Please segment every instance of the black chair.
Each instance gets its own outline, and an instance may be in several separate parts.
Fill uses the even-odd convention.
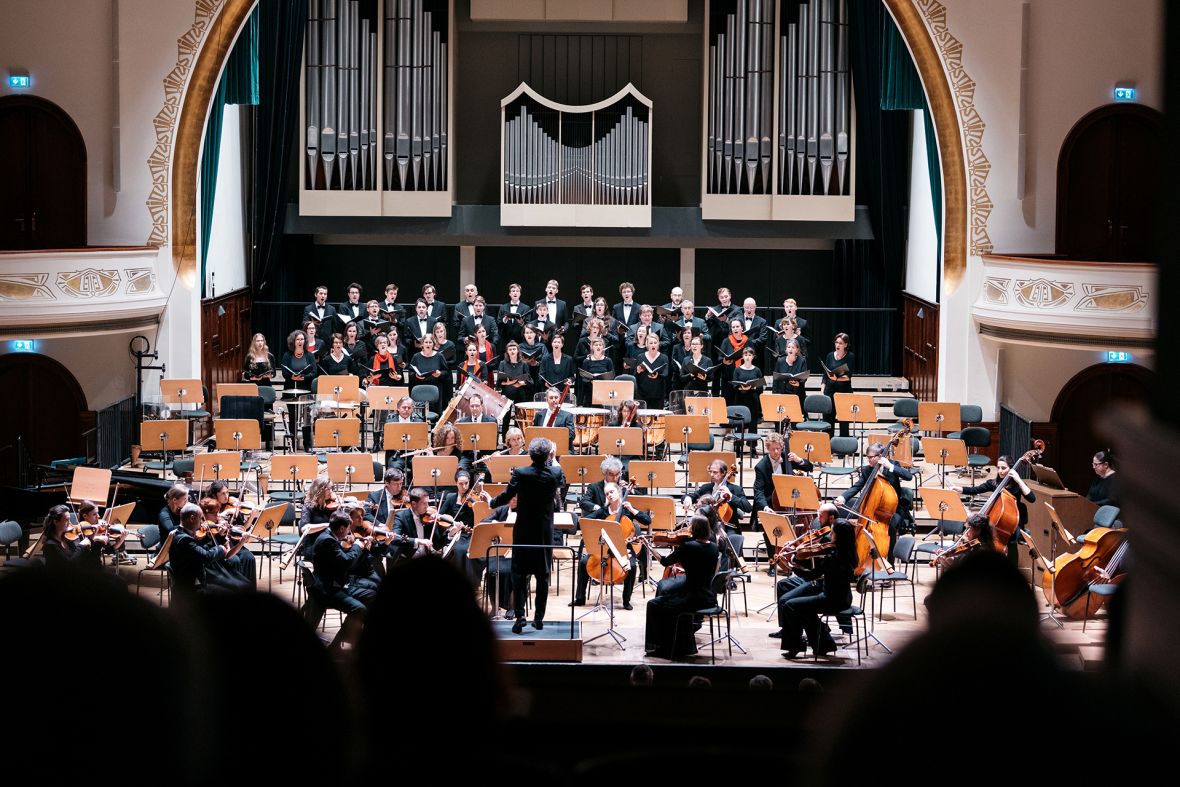
[[[439,393],[437,388],[431,385],[417,385],[412,388],[409,395],[416,405],[424,405],[422,415],[423,419],[428,423],[438,420],[439,414],[433,411],[432,407],[437,405],[439,401]]]
[[[748,431],[751,426],[752,417],[749,408],[745,406],[727,406],[727,432],[722,439],[722,449],[727,440],[732,442],[737,457],[739,469],[739,479],[744,479],[744,449],[747,445],[751,447],[753,457],[757,455],[757,444],[763,439],[757,431]],[[739,485],[743,484],[743,480],[739,480]]]
[[[832,430],[832,424],[823,418],[834,416],[834,407],[832,398],[824,394],[810,394],[804,398],[803,412],[805,420],[796,426],[797,430],[827,432]]]
[[[273,427],[265,418],[266,405],[263,396],[244,396],[228,395],[221,398],[221,418],[228,419],[254,420],[258,422],[262,444],[267,451],[273,451]],[[257,462],[243,462],[243,472],[257,470]],[[232,445],[218,446],[218,450],[234,450]]]
[[[852,605],[839,613],[824,613],[820,615],[822,625],[830,630],[830,618],[834,615],[840,617],[850,617],[853,627],[851,643],[856,649],[857,665],[861,666],[861,645],[864,644],[864,656],[868,658],[868,625],[864,608],[856,605]],[[813,660],[818,662],[819,656],[813,646]]]
[[[965,428],[960,434],[961,438],[968,448],[970,452],[968,456],[968,471],[974,487],[977,473],[991,463],[987,454],[979,453],[979,449],[985,449],[990,447],[991,443],[990,431],[983,427],[973,426]]]
[[[900,431],[903,427],[901,420],[905,418],[910,418],[914,420],[916,429],[919,410],[919,401],[915,398],[910,397],[896,400],[893,407],[893,414],[898,419],[898,423],[890,424],[887,429],[891,432]]]
[[[732,642],[730,638],[731,616],[727,605],[718,604],[694,611],[681,612],[677,616],[674,628],[673,643],[677,642],[681,623],[687,618],[689,626],[695,624],[699,620],[708,620],[712,664],[716,664],[716,651],[715,646],[718,641],[725,639],[729,645],[729,653],[732,657]],[[737,572],[730,570],[717,572],[712,579],[711,588],[716,597],[727,597],[731,580]],[[724,620],[724,635],[721,626],[722,620]],[[714,627],[716,621],[716,633]]]
[[[818,466],[819,473],[824,476],[824,496],[828,497],[828,477],[833,476],[847,476],[857,471],[857,467],[847,464],[847,458],[856,454],[859,448],[859,442],[857,438],[851,437],[833,437],[830,442],[831,450],[833,457],[838,457],[841,461],[840,465],[831,464]]]
[[[9,520],[9,521],[0,522],[0,545],[3,545],[5,558],[7,560],[9,556],[9,552],[14,546],[18,544],[24,532],[18,522]]]
[[[896,590],[898,584],[908,584],[911,589],[914,619],[917,620],[916,593],[914,579],[904,570],[894,570],[872,570],[864,572],[859,579],[862,584],[862,607],[864,592],[870,594],[870,608],[876,607],[876,619],[883,620],[884,597],[881,593],[878,606],[874,604],[874,595],[886,588],[891,588],[893,609],[896,613]],[[909,566],[915,559],[913,553],[915,540],[912,535],[903,535],[898,537],[891,556],[893,565]]]

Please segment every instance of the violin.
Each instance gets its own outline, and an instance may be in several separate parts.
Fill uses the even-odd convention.
[[[777,570],[789,573],[802,562],[808,560],[813,560],[826,555],[835,548],[834,542],[824,540],[830,537],[833,528],[829,525],[805,533],[797,538],[781,546],[771,562]]]
[[[981,547],[983,543],[977,538],[969,538],[971,539],[962,540],[949,548],[936,552],[934,556],[930,561],[930,566],[945,568],[964,555]]]

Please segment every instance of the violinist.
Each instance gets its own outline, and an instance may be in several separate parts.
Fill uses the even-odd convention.
[[[628,539],[641,535],[641,526],[651,525],[651,512],[639,510],[626,499],[619,485],[613,482],[604,484],[605,504],[587,514],[588,518],[621,522],[623,526],[623,535]],[[570,606],[585,606],[589,578],[586,565],[591,555],[600,556],[605,555],[604,559],[611,562],[615,559],[609,550],[601,550],[600,545],[587,543],[584,548],[578,571],[578,579],[575,599]],[[616,544],[617,549],[628,557],[629,567],[622,586],[622,601],[624,610],[632,610],[631,599],[637,573],[637,558],[628,544]]]
[[[184,484],[176,483],[165,493],[165,505],[161,510],[158,516],[161,544],[165,541],[169,533],[180,527],[180,512],[184,504],[189,501],[190,490]]]
[[[904,497],[901,488],[901,482],[912,480],[913,475],[911,470],[883,456],[884,444],[874,442],[865,449],[867,464],[860,467],[857,473],[857,480],[845,491],[833,500],[839,506],[847,506],[852,509],[857,509],[856,497],[861,493],[865,482],[875,467],[881,465],[878,477],[892,485],[897,495],[899,503],[898,508],[888,523],[890,538],[889,555],[892,555],[897,539],[898,528],[906,521],[903,506]]]
[[[803,475],[812,472],[814,468],[811,462],[792,452],[787,452],[784,437],[776,432],[770,432],[765,439],[766,453],[755,466],[754,499],[754,506],[757,511],[768,511],[773,512],[777,509],[771,505],[775,491],[772,476],[777,475]],[[790,507],[790,501],[779,501],[778,510],[784,510]]]
[[[791,592],[809,583],[823,574],[819,567],[811,564],[815,561],[807,561],[808,566],[792,561],[788,570],[789,574],[777,580],[775,596],[778,600],[778,620],[780,629],[768,635],[773,638],[781,638],[784,623],[785,603]],[[823,528],[834,526],[838,517],[838,508],[831,503],[822,503],[816,517],[808,528],[807,532],[814,532]],[[851,616],[842,614],[843,610],[836,617],[842,631],[847,634],[852,634],[852,625]],[[824,537],[824,542],[831,543],[831,536]]]
[[[84,522],[95,534],[91,539],[95,544],[100,552],[114,555],[114,565],[132,565],[136,564],[136,559],[128,555],[124,546],[127,535],[125,529],[112,539],[108,529],[110,524],[99,518],[98,505],[88,500],[83,502],[78,506],[77,515],[81,526]]]
[[[782,623],[781,644],[784,658],[795,659],[804,648],[803,633],[817,656],[830,655],[838,649],[826,627],[821,625],[819,614],[840,612],[848,608],[852,601],[851,583],[858,563],[855,528],[847,520],[837,519],[833,527],[834,547],[822,561],[817,578],[786,593],[779,601],[780,617]]]
[[[490,503],[491,497],[479,484],[473,490],[471,473],[461,469],[455,475],[456,492],[446,492],[439,507],[440,514],[453,520],[446,533],[447,539],[454,541],[449,557],[460,570],[464,572],[474,586],[478,586],[479,580],[483,573],[486,561],[480,558],[469,558],[468,551],[470,545],[471,529],[474,524],[474,505],[479,499]]]
[[[655,596],[647,605],[645,644],[645,655],[660,658],[677,658],[697,652],[693,634],[699,623],[690,624],[686,621],[677,626],[677,621],[681,613],[703,609],[716,604],[716,595],[712,589],[712,581],[719,564],[718,547],[711,542],[712,531],[707,517],[696,515],[690,522],[692,539],[659,560],[664,566],[681,565],[685,575],[674,582],[662,583]]]
[[[100,571],[102,567],[101,554],[101,547],[90,538],[83,536],[78,525],[70,524],[70,508],[65,505],[56,505],[50,509],[44,521],[44,531],[42,551],[47,569],[55,572],[67,565]]]
[[[1018,515],[1018,527],[1027,533],[1028,514],[1027,504],[1035,503],[1036,495],[1018,473],[1010,473],[1013,463],[1010,456],[1002,455],[996,461],[997,475],[978,485],[967,487],[952,486],[951,489],[964,495],[976,495],[982,493],[992,494],[1005,476],[1012,475],[1012,485],[1006,488],[1015,496]],[[1007,553],[1010,559],[1015,563],[1018,557],[1017,545],[1021,538],[1014,537],[1008,540]]]
[[[364,505],[351,505],[342,510],[350,517],[351,535],[362,544],[362,552],[349,571],[347,586],[350,594],[368,604],[370,599],[375,597],[381,581],[384,576],[383,560],[394,547],[393,539],[387,539],[379,543],[374,536],[374,527],[364,519]]]
[[[316,539],[311,550],[315,582],[307,585],[308,597],[303,610],[305,619],[317,626],[325,609],[338,609],[347,615],[333,644],[354,640],[363,621],[367,606],[377,594],[365,585],[351,582],[352,571],[370,542],[365,539],[356,539],[352,533],[352,519],[346,512],[337,512],[330,519],[327,527]]]
[[[233,545],[217,544],[212,535],[212,529],[205,524],[202,509],[196,504],[186,503],[180,511],[181,527],[175,532],[170,552],[169,563],[174,586],[179,594],[248,591],[251,585],[228,567],[226,561],[241,551],[245,543],[245,538]]]
[[[369,521],[384,526],[388,523],[392,514],[408,505],[408,495],[405,489],[405,475],[403,471],[394,467],[390,467],[384,472],[382,489],[369,493],[364,507],[366,512],[364,518]]]
[[[682,502],[685,508],[689,508],[704,495],[712,495],[717,501],[716,509],[734,553],[740,556],[745,541],[740,528],[741,512],[750,513],[753,507],[741,487],[727,480],[731,470],[722,460],[714,460],[709,464],[708,471],[711,480],[703,484],[690,494],[685,495]],[[728,549],[722,553],[728,556]]]
[[[308,524],[324,524],[329,522],[338,505],[331,486],[331,481],[326,478],[316,478],[310,483],[305,494],[299,525],[301,530]]]
[[[246,514],[241,503],[230,496],[228,485],[223,481],[218,480],[210,484],[206,494],[215,500],[217,509],[213,524],[220,522],[226,526],[214,534],[216,543],[227,543],[229,526],[243,526],[246,521]],[[252,552],[247,548],[243,548],[225,561],[228,568],[236,573],[253,588],[256,584],[257,573],[256,560]]]
[[[402,557],[421,557],[442,549],[447,543],[447,526],[438,521],[438,511],[430,505],[426,490],[420,487],[414,487],[409,494],[409,505],[396,513],[394,517],[394,533],[405,541],[400,545]]]

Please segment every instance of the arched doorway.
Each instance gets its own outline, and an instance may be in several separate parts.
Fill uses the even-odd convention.
[[[0,250],[74,248],[86,246],[86,149],[81,133],[69,115],[53,103],[35,96],[7,96],[0,99],[0,182],[5,186],[0,191]]]
[[[1109,442],[1099,435],[1098,425],[1115,403],[1147,401],[1149,388],[1155,376],[1152,371],[1137,365],[1101,364],[1086,368],[1076,375],[1063,387],[1054,404],[1050,419],[1057,425],[1058,443],[1056,454],[1058,461],[1058,472],[1069,489],[1084,494],[1095,478],[1090,464],[1093,454]]]
[[[1154,217],[1160,194],[1162,163],[1166,156],[1163,144],[1163,115],[1152,108],[1134,104],[1117,104],[1099,107],[1079,120],[1063,142],[1058,163],[1057,232],[1056,251],[1073,259],[1104,261],[1152,261],[1153,255]]]
[[[6,354],[0,357],[0,442],[0,473],[4,483],[16,483],[18,464],[18,443],[22,444],[32,463],[45,463],[58,459],[85,455],[85,445],[82,435],[83,425],[89,421],[86,397],[74,376],[61,364],[46,356],[31,354]]]

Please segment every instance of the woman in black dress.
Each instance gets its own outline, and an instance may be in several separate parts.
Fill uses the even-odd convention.
[[[303,329],[306,339],[306,350],[318,359],[322,355],[328,350],[325,341],[319,335],[317,322],[313,320],[307,320],[304,324]]]
[[[539,366],[539,376],[545,387],[554,387],[561,391],[568,381],[573,381],[576,375],[576,368],[574,358],[564,353],[564,336],[559,334],[554,336],[551,341],[551,351],[541,362]]]
[[[783,623],[781,643],[784,658],[793,659],[804,649],[803,634],[807,633],[807,640],[817,655],[827,655],[835,652],[837,648],[828,631],[821,624],[818,615],[840,612],[851,606],[852,596],[851,584],[858,561],[857,557],[855,528],[846,520],[837,519],[834,528],[834,549],[824,558],[820,568],[821,577],[787,592],[779,601]]]
[[[504,396],[514,403],[525,401],[531,401],[533,388],[530,368],[521,358],[517,341],[511,339],[505,347],[504,357],[496,367],[498,385]]]
[[[326,375],[355,375],[358,370],[355,364],[355,360],[344,350],[344,340],[342,334],[334,333],[331,337],[331,349],[320,359],[319,366],[321,371]]]
[[[643,355],[646,351],[648,331],[646,326],[638,325],[632,341],[626,339],[622,340],[623,348],[620,368],[623,373],[636,375],[636,369]]]
[[[734,387],[728,383],[733,379],[733,372],[736,367],[741,364],[742,353],[750,338],[745,335],[742,320],[735,319],[730,322],[730,333],[718,343],[719,368],[715,378],[715,390],[719,390],[721,395],[725,398],[728,405],[734,405]]]
[[[455,369],[460,361],[460,355],[456,344],[448,338],[446,324],[440,320],[434,324],[431,333],[434,339],[435,349],[443,358],[451,369]]]
[[[581,336],[578,341],[574,356],[576,364],[580,368],[586,358],[590,356],[591,352],[590,342],[596,337],[605,339],[604,332],[605,327],[603,321],[596,318],[590,318],[585,321],[585,327]],[[605,342],[604,347],[609,347],[609,342]]]
[[[688,616],[681,617],[681,613],[707,608],[716,604],[716,595],[712,589],[712,582],[717,570],[719,559],[718,547],[711,541],[711,528],[707,518],[698,515],[693,517],[690,524],[692,539],[659,560],[663,566],[681,565],[685,572],[683,577],[673,582],[662,583],[655,596],[647,605],[645,644],[646,656],[673,659],[697,653],[693,634],[700,624]]]
[[[477,342],[473,340],[465,343],[465,359],[460,366],[457,384],[461,387],[470,379],[477,379],[486,384],[490,381],[490,370],[482,359]]]
[[[435,350],[433,335],[423,337],[421,351],[415,354],[408,367],[411,390],[418,385],[428,385],[434,387],[438,392],[438,401],[445,404],[450,401],[451,395],[450,368],[441,355]]]
[[[317,375],[317,364],[314,355],[306,350],[306,336],[302,330],[295,330],[290,333],[287,340],[288,352],[284,353],[281,363],[284,376],[284,388],[289,389],[298,389],[308,391],[314,390],[314,380]]]
[[[357,373],[368,367],[370,353],[366,344],[359,336],[359,329],[355,322],[350,322],[344,331],[344,350],[352,357]]]
[[[1087,499],[1100,506],[1105,505],[1119,506],[1120,502],[1117,493],[1117,486],[1115,458],[1111,449],[1107,448],[1096,453],[1092,459],[1092,466],[1097,478],[1092,484],[1087,494]]]
[[[338,507],[329,479],[321,477],[312,481],[305,494],[299,525],[301,529],[310,524],[327,524]],[[316,539],[312,537],[304,541],[307,545],[305,552],[310,552],[310,543]]]
[[[828,353],[823,362],[827,369],[824,373],[823,393],[832,398],[835,393],[852,393],[851,377],[855,369],[854,364],[854,354],[848,351],[850,340],[848,334],[841,332],[836,335],[834,340],[835,350]],[[845,421],[840,421],[840,436],[849,436],[849,424]],[[834,407],[829,419],[829,423],[833,423],[835,418]],[[837,371],[841,373],[832,374]]]
[[[42,544],[42,552],[48,570],[55,571],[67,566],[82,567],[98,571],[102,570],[101,547],[90,539],[83,536],[77,525],[71,525],[69,515],[71,510],[65,505],[56,505],[49,510],[44,522],[44,540]]]
[[[614,368],[613,361],[605,356],[606,343],[602,336],[594,336],[590,341],[590,355],[581,363],[581,370],[593,375],[607,375],[597,379],[607,379],[613,377]],[[579,375],[577,387],[577,400],[585,406],[590,406],[593,390],[593,381]]]
[[[732,382],[745,384],[734,386],[734,405],[739,406],[745,406],[750,410],[751,416],[750,429],[756,430],[762,419],[760,399],[762,388],[753,385],[765,379],[761,369],[754,365],[755,351],[753,346],[747,344],[742,351],[742,364],[734,369]]]
[[[369,386],[374,385],[387,386],[400,385],[402,381],[401,367],[396,356],[390,349],[389,337],[381,335],[376,338],[376,350],[366,371],[365,385]]]
[[[667,355],[659,351],[659,336],[653,331],[646,335],[646,352],[640,356],[638,365],[635,370],[637,398],[645,402],[649,409],[663,409],[666,397],[670,362]]]
[[[539,366],[546,353],[544,345],[539,342],[535,329],[527,323],[523,328],[523,342],[519,345],[520,358],[528,365],[532,378],[532,390],[536,391],[538,386]]]
[[[243,374],[244,381],[255,383],[259,385],[272,385],[272,379],[276,370],[275,358],[269,350],[265,337],[260,333],[255,333],[252,339],[250,348],[247,352],[244,363]]]
[[[698,335],[690,338],[688,354],[681,359],[679,370],[679,387],[684,390],[705,393],[709,388],[709,372],[713,367],[711,359],[704,354],[704,340],[702,336]],[[705,372],[692,372],[686,371],[682,368],[689,362]],[[686,334],[691,335],[690,331],[685,330]]]
[[[797,375],[807,371],[807,360],[802,356],[800,346],[797,342],[792,340],[786,344],[782,356],[777,359],[774,370],[775,374],[786,374]],[[793,394],[799,398],[801,412],[806,394],[804,381],[796,379],[779,378],[774,380],[772,389],[775,394]]]

